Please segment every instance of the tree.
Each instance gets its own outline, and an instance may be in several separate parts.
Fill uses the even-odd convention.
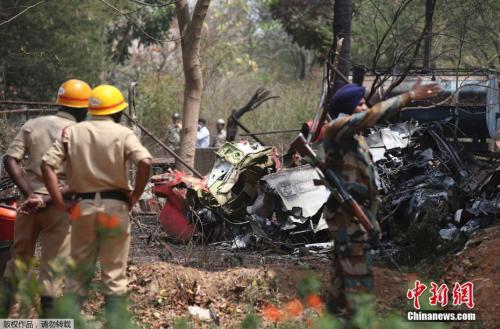
[[[412,68],[424,68],[425,47],[419,45],[421,33],[426,24],[425,17],[429,23],[429,27],[424,36],[429,43],[427,50],[432,49],[432,57],[427,60],[432,63],[432,67],[443,68],[472,67],[498,67],[500,60],[499,52],[500,46],[500,26],[497,18],[500,11],[500,2],[493,0],[466,0],[462,1],[446,0],[441,1],[405,0],[384,1],[380,0],[352,0],[351,66],[365,67],[370,74],[378,73],[385,68],[392,74],[392,70],[406,67],[411,63]],[[274,17],[281,22],[297,43],[306,45],[310,49],[329,49],[333,40],[333,34],[328,38],[321,38],[320,26],[329,28],[332,24],[332,0],[268,0]],[[416,48],[419,52],[414,56]],[[343,0],[334,2],[340,4]],[[432,15],[432,30],[430,24]]]
[[[67,78],[78,78],[88,81],[93,84],[98,81],[100,75],[106,66],[106,47],[103,37],[107,25],[111,20],[110,12],[96,1],[89,1],[65,0],[40,2],[30,9],[21,13],[25,9],[24,2],[11,0],[3,0],[0,6],[0,88],[0,97],[7,99],[46,100],[54,100],[58,86]]]
[[[194,166],[194,162],[197,130],[203,86],[203,80],[200,56],[200,44],[204,20],[206,16],[208,8],[210,4],[210,0],[198,0],[194,8],[192,17],[191,17],[187,0],[178,0],[175,4],[176,8],[176,12],[181,38],[181,45],[184,76],[185,81],[184,86],[183,117],[182,116],[183,126],[181,133],[181,138],[180,157],[190,165]],[[177,163],[177,167],[182,168],[182,164]]]
[[[333,33],[330,22],[332,22],[333,16],[333,0],[269,0],[269,7],[274,18],[280,21],[287,33],[292,36],[294,41],[299,45],[315,52],[316,56],[320,59],[325,59],[327,56],[333,41]]]
[[[424,43],[424,53],[423,64],[424,68],[430,70],[432,66],[431,56],[432,48],[432,23],[433,13],[435,5],[435,0],[426,0],[425,11],[425,24],[427,29],[425,38]]]
[[[129,48],[134,40],[139,44],[144,46],[155,45],[168,41],[169,32],[172,21],[175,15],[174,8],[171,3],[161,4],[163,3],[153,0],[143,0],[145,1],[129,2],[124,4],[126,12],[119,10],[122,16],[116,18],[111,25],[107,35],[110,46],[110,57],[117,63],[123,64],[125,60],[129,58]]]
[[[342,47],[340,53],[340,58],[338,64],[338,70],[347,78],[349,75],[351,65],[350,60],[350,44],[352,12],[352,0],[335,0],[334,2],[333,31],[335,40],[343,38]],[[346,83],[340,78],[339,74],[336,74],[332,92],[336,92],[340,87]]]

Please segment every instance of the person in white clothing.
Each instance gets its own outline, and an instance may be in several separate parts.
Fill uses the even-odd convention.
[[[202,118],[201,117],[198,121],[198,126],[197,137],[196,148],[208,148],[210,144],[210,133],[207,127],[206,126],[206,120]]]

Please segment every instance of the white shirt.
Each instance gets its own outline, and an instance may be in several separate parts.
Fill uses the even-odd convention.
[[[210,143],[210,134],[209,130],[205,127],[200,127],[202,128],[197,131],[197,137],[196,148],[208,148]]]

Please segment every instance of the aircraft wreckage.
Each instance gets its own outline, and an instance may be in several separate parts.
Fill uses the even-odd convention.
[[[385,125],[375,127],[365,136],[378,171],[378,185],[382,204],[379,221],[383,229],[386,248],[394,246],[402,250],[430,250],[464,240],[473,232],[494,222],[500,214],[500,152],[500,111],[497,75],[490,74],[477,77],[458,78],[454,76],[437,77],[443,86],[443,101],[436,104],[416,104],[402,112],[398,119]],[[314,248],[331,247],[331,238],[322,214],[323,206],[331,191],[321,183],[321,175],[303,159],[294,157],[292,151],[280,156],[273,147],[264,145],[256,133],[252,133],[239,121],[240,117],[274,96],[260,88],[247,104],[237,111],[233,111],[228,121],[228,139],[232,140],[215,151],[215,163],[206,176],[193,169],[193,175],[171,169],[163,170],[151,178],[151,193],[146,193],[144,198],[160,200],[159,223],[170,239],[179,242],[195,241],[201,243],[225,241],[233,248],[262,248],[272,244],[289,251],[298,246]],[[135,120],[135,110],[132,105],[126,116],[132,126],[166,149],[163,143]],[[407,91],[412,82],[405,80],[387,96]],[[242,129],[253,141],[239,141],[236,129]],[[12,182],[7,178],[2,178],[2,191],[12,190]],[[7,195],[1,208],[12,210],[8,204],[15,197]],[[313,125],[309,121],[301,130],[306,135]],[[6,108],[5,113],[18,112]],[[407,253],[408,259],[418,257]]]
[[[421,251],[465,239],[477,229],[491,224],[500,215],[500,165],[498,152],[468,152],[458,140],[472,136],[473,141],[482,138],[493,138],[500,125],[496,121],[499,115],[498,84],[494,75],[486,81],[471,83],[470,88],[462,88],[453,107],[421,110],[416,118],[404,112],[403,121],[373,128],[366,138],[378,172],[378,184],[382,205],[379,219],[384,233],[384,239],[389,246],[397,245],[403,250],[420,248]],[[312,248],[316,246],[332,246],[326,242],[331,240],[322,212],[323,206],[331,191],[321,183],[321,175],[305,161],[292,160],[290,153],[283,156],[278,155],[275,149],[257,142],[243,141],[227,143],[215,151],[216,159],[212,169],[203,179],[173,169],[153,177],[154,193],[167,201],[160,215],[161,226],[173,240],[184,242],[194,240],[207,242],[230,241],[232,248],[255,248],[274,243],[286,248],[290,246],[305,245]],[[466,118],[475,112],[474,120],[481,117],[475,125],[479,129],[472,129],[471,122]],[[448,82],[444,82],[446,92],[455,92]],[[473,106],[467,104],[472,98],[476,101]],[[478,96],[484,105],[477,106]]]

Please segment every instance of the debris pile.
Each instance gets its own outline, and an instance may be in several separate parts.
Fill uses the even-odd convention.
[[[171,171],[153,177],[155,195],[169,199],[160,215],[160,222],[165,231],[174,239],[185,242],[196,236],[208,242],[223,241],[230,241],[233,249],[249,248],[258,241],[293,243],[307,243],[328,241],[328,233],[318,234],[327,228],[322,215],[322,208],[330,193],[324,186],[315,186],[314,181],[320,178],[315,169],[309,166],[282,169],[280,160],[273,147],[265,147],[257,143],[244,142],[238,143],[225,143],[216,153],[217,159],[211,172],[204,181],[178,171]]]
[[[250,142],[232,142],[224,144],[216,153],[217,159],[212,170],[205,179],[199,179],[178,171],[170,171],[153,177],[154,193],[168,200],[160,215],[161,225],[171,238],[185,243],[193,238],[203,242],[226,242],[231,249],[260,248],[273,244],[290,251],[299,246],[304,246],[312,251],[332,248],[331,239],[323,215],[323,206],[331,193],[325,186],[315,184],[321,179],[316,169],[306,164],[291,168],[283,168],[280,159],[273,148]],[[432,255],[437,248],[462,245],[475,230],[490,225],[500,212],[500,193],[498,187],[500,179],[500,171],[493,157],[481,160],[477,157],[460,155],[456,148],[445,136],[443,129],[445,122],[420,125],[408,122],[373,129],[366,139],[378,170],[377,184],[380,191],[381,202],[380,221],[387,246],[395,247],[408,262]]]
[[[481,161],[472,157],[462,159],[452,145],[444,138],[442,125],[438,123],[419,126],[408,123],[400,123],[376,130],[366,138],[378,170],[379,178],[378,183],[381,194],[381,211],[379,219],[387,238],[402,247],[402,253],[407,260],[415,260],[432,254],[439,247],[465,241],[476,229],[490,225],[500,212],[499,171],[500,167],[491,160]]]

